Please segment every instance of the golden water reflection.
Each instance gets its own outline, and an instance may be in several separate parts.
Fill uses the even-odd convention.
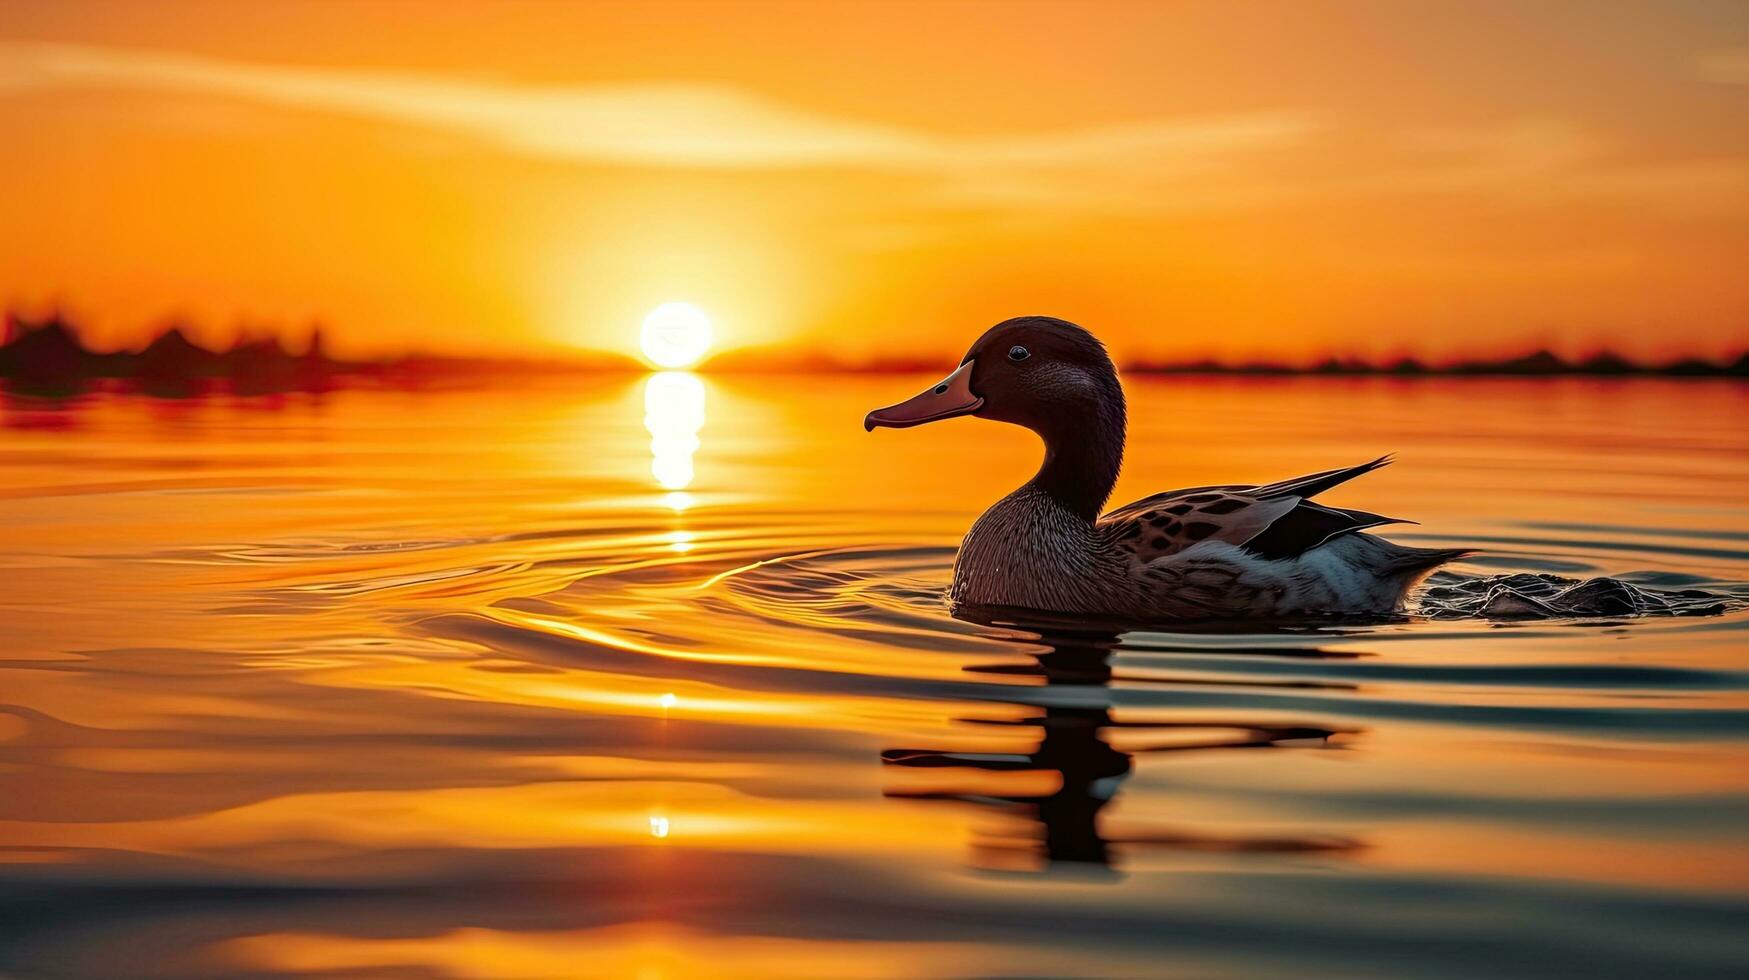
[[[1745,878],[1743,617],[1577,624],[1403,623],[1377,627],[1043,639],[951,620],[941,601],[956,541],[982,508],[1032,473],[1040,450],[1024,431],[967,420],[865,436],[860,413],[933,378],[761,379],[668,372],[625,382],[484,392],[341,391],[274,410],[222,401],[0,403],[0,637],[0,976],[132,976],[135,966],[349,976],[1112,974],[1269,975],[1290,943],[1302,976],[1425,976],[1454,948],[1484,949],[1489,973],[1542,976],[1599,956],[1629,972],[1706,974],[1741,929],[1724,914]],[[1171,486],[1276,478],[1402,449],[1404,461],[1331,499],[1424,521],[1406,540],[1487,546],[1485,573],[1634,574],[1647,585],[1717,589],[1748,581],[1749,385],[1173,381],[1131,383],[1134,428],[1120,501]]]
[[[664,500],[673,509],[682,511],[689,502],[679,493],[691,485],[695,477],[694,456],[701,446],[699,434],[706,420],[706,394],[704,384],[696,374],[684,371],[664,371],[651,374],[644,382],[645,425],[650,435],[651,472],[658,485],[671,492]]]

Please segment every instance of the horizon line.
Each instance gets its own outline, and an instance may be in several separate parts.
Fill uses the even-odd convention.
[[[1717,357],[1688,351],[1655,358],[1627,357],[1604,345],[1580,355],[1563,355],[1544,345],[1525,345],[1512,353],[1433,356],[1411,353],[1371,356],[1333,353],[1295,357],[1139,356],[1113,362],[1119,370],[1132,374],[1291,375],[1370,375],[1399,376],[1487,374],[1744,374],[1749,367],[1749,342]],[[59,328],[84,357],[119,362],[142,358],[158,344],[177,340],[204,354],[219,357],[252,348],[291,357],[315,357],[337,366],[375,367],[408,366],[496,369],[520,368],[545,373],[639,373],[660,369],[631,354],[595,347],[559,347],[486,354],[413,349],[359,356],[334,356],[326,353],[326,325],[316,321],[303,331],[239,331],[228,347],[209,347],[188,335],[194,324],[178,319],[165,320],[140,346],[107,350],[92,347],[86,329],[59,311],[33,319],[13,309],[0,324],[0,353],[9,350],[31,334]],[[774,344],[729,349],[708,355],[687,370],[717,374],[796,373],[867,374],[925,374],[941,370],[942,357],[920,353],[851,359],[817,349],[783,350]],[[307,344],[287,347],[288,333]]]

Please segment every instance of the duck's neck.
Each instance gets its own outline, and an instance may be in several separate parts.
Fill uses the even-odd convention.
[[[1096,409],[1039,429],[1046,448],[1044,462],[1030,484],[1047,493],[1066,509],[1090,523],[1096,520],[1110,495],[1121,467],[1125,436],[1125,410],[1122,392],[1113,379],[1113,392],[1098,400]]]

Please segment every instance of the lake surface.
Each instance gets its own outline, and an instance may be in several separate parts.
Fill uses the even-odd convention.
[[[310,976],[399,977],[1072,975],[1221,977],[1740,976],[1749,963],[1749,614],[1236,626],[1059,637],[953,620],[942,602],[956,542],[984,506],[1031,475],[1040,451],[1029,433],[973,419],[864,435],[862,412],[913,393],[934,378],[711,378],[669,374],[423,392],[352,390],[279,398],[162,400],[110,392],[67,401],[0,400],[0,977]],[[1133,380],[1131,449],[1114,504],[1175,486],[1271,480],[1399,452],[1397,464],[1330,493],[1327,502],[1419,519],[1396,539],[1486,549],[1433,581],[1435,586],[1524,572],[1749,597],[1749,386],[1724,381]]]

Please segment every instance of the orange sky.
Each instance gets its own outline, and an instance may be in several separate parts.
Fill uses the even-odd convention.
[[[664,300],[687,299],[711,312],[724,346],[781,343],[847,357],[957,354],[988,323],[1021,312],[1064,315],[1101,333],[1123,357],[1496,353],[1546,343],[1570,352],[1609,346],[1639,356],[1740,351],[1749,331],[1749,5],[1722,3],[1186,3],[1147,5],[861,5],[101,4],[0,2],[0,229],[0,297],[28,305],[62,299],[111,344],[136,340],[145,325],[180,310],[222,339],[239,317],[298,324],[320,316],[343,352],[428,349],[522,353],[560,345],[632,351],[641,315]]]

